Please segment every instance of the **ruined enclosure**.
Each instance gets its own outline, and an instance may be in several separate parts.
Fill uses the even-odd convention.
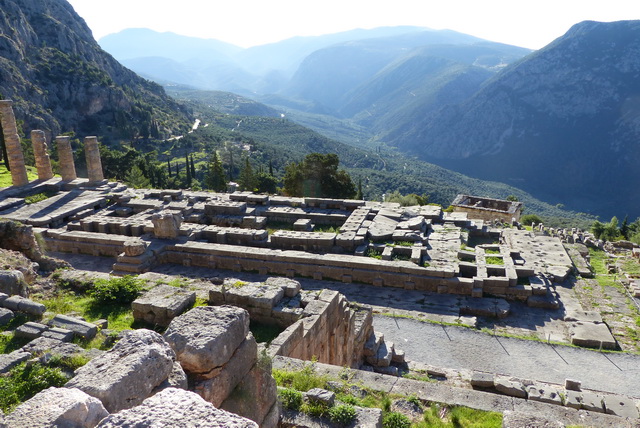
[[[503,200],[465,195],[458,195],[451,204],[455,212],[467,213],[470,217],[491,221],[497,219],[509,223],[513,221],[519,221],[522,211],[522,203]]]

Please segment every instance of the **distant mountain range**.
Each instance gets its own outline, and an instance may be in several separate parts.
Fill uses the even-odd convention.
[[[613,215],[640,216],[640,167],[640,21],[622,21],[611,23],[584,22],[576,25],[566,34],[538,52],[486,41],[452,31],[435,31],[416,28],[382,29],[359,33],[362,37],[347,40],[354,34],[347,33],[298,42],[304,47],[292,55],[291,68],[264,59],[268,67],[251,69],[237,58],[251,58],[250,50],[226,52],[217,67],[209,67],[203,82],[180,68],[163,67],[164,77],[151,69],[152,61],[143,69],[129,59],[132,68],[154,79],[184,83],[196,87],[236,92],[266,103],[289,117],[341,141],[373,147],[381,144],[395,147],[408,154],[475,177],[503,182],[520,187],[543,199],[608,218]],[[289,42],[267,45],[270,52],[286,51]]]
[[[167,95],[160,85],[142,78],[123,66],[98,46],[86,24],[65,0],[5,0],[0,3],[0,93],[2,98],[13,99],[17,118],[24,120],[24,130],[41,129],[54,134],[73,131],[81,135],[100,135],[106,138],[129,140],[138,135],[156,136],[169,135],[188,125],[187,115],[183,108]]]

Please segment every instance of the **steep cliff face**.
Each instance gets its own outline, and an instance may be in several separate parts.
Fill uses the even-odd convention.
[[[640,214],[640,193],[636,184],[640,178],[640,67],[640,21],[622,21],[611,23],[585,22],[576,25],[566,34],[548,46],[526,57],[492,78],[470,99],[426,116],[397,136],[393,143],[426,159],[484,179],[503,181],[534,192],[536,196],[567,205],[575,209],[606,215],[627,213],[631,216]]]
[[[98,46],[84,20],[78,16],[66,0],[0,0],[0,93],[5,98],[13,99],[16,116],[25,122],[25,130],[37,128],[53,133],[73,131],[79,134],[97,134],[109,139],[130,139],[139,136],[160,136],[170,134],[188,123],[185,111],[167,96],[159,85],[141,78],[121,65]]]

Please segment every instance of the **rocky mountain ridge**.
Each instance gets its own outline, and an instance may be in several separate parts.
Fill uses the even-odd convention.
[[[640,21],[623,21],[612,23],[584,22],[576,25],[566,34],[548,46],[524,58],[491,79],[471,98],[427,115],[389,142],[422,158],[473,176],[506,182],[525,188],[541,198],[562,203],[575,209],[607,215],[628,213],[632,216],[640,211],[640,195],[635,184],[640,178],[637,167],[640,157],[637,142],[640,138]]]
[[[91,31],[66,0],[1,0],[0,8],[0,92],[4,98],[14,99],[16,115],[25,122],[24,129],[42,129],[54,134],[72,131],[78,133],[103,135],[107,137],[130,139],[140,136],[168,135],[187,124],[186,112],[166,94],[160,85],[141,78],[118,63],[113,57],[102,50],[94,40]]]

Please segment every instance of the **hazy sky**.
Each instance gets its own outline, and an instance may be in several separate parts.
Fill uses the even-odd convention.
[[[217,39],[243,47],[265,44],[296,36],[320,35],[358,28],[373,28],[383,26],[411,25],[440,29],[450,29],[490,40],[529,48],[538,49],[565,33],[573,24],[585,20],[609,21],[633,19],[640,19],[640,1],[634,0],[388,0],[271,0],[68,0],[91,28],[96,39],[126,28],[148,28],[158,31],[170,31],[184,35]]]

